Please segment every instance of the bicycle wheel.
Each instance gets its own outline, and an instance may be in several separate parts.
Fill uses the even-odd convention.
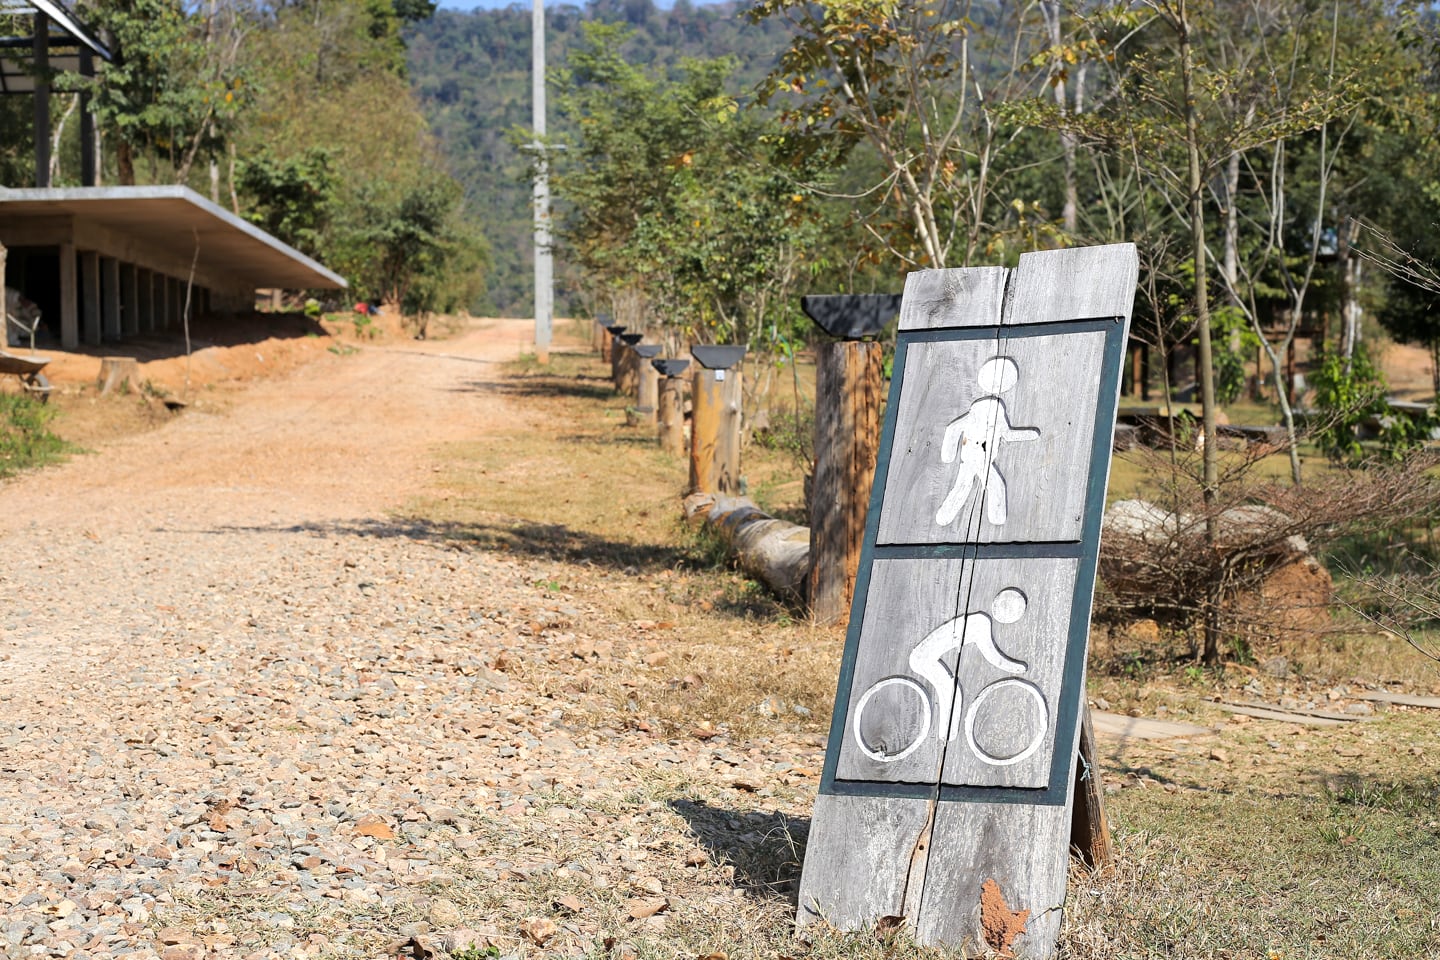
[[[916,680],[901,676],[892,676],[876,682],[862,695],[853,713],[852,731],[855,744],[866,757],[881,763],[893,763],[904,759],[919,747],[930,730],[933,712],[929,696]],[[921,720],[918,731],[907,741],[894,745],[887,743],[888,735],[896,735],[897,724],[886,723],[891,717],[882,718],[879,732],[871,731],[869,738],[862,723],[866,707],[870,705],[875,695],[889,686],[913,692],[914,696],[919,698]],[[899,732],[897,739],[903,739],[905,735]]]
[[[1042,746],[1049,724],[1048,706],[1039,688],[1031,682],[1015,678],[1007,678],[987,685],[975,696],[966,712],[964,727],[966,741],[971,749],[983,762],[995,766],[1006,766],[1019,763],[1031,757]],[[977,715],[987,698],[1007,687],[1017,687],[1036,702],[1040,722],[1033,737],[1021,750],[1009,756],[997,756],[989,752],[980,745],[975,735],[975,727]]]

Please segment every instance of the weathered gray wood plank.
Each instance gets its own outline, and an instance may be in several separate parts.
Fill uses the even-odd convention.
[[[853,678],[836,776],[843,780],[1037,788],[1048,786],[1077,560],[1044,558],[1023,560],[875,560]]]
[[[916,271],[908,275],[903,296],[898,329],[902,331],[967,327],[998,326],[1002,321],[1006,284],[1009,272],[1004,266]]]
[[[1067,877],[1072,795],[1063,807],[1020,804],[939,802],[931,838],[924,892],[915,924],[916,938],[920,943],[980,946],[986,943],[980,925],[980,896],[984,881],[994,879],[1011,910],[1030,910],[1024,933],[1013,945],[1016,954],[1023,957],[1047,957],[1054,953],[1062,919]]]
[[[1130,317],[1138,278],[1138,258],[1133,243],[1025,253],[1020,256],[1019,263],[1010,280],[1004,322],[1008,325],[1027,323],[1045,323],[1108,317]]]
[[[798,922],[802,925],[822,919],[843,930],[867,927],[883,916],[904,916],[907,886],[913,882],[917,896],[924,876],[923,864],[927,850],[920,847],[929,822],[932,801],[921,799],[821,795],[816,801],[800,884]],[[912,863],[919,867],[912,880]]]
[[[902,390],[877,539],[880,544],[925,543],[1078,541],[1090,469],[1097,392],[1073,386],[1099,382],[1105,336],[1097,332],[1061,336],[912,344],[907,349]]]

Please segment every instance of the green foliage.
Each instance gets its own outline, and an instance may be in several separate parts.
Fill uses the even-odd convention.
[[[530,126],[530,4],[516,4],[502,9],[440,10],[432,19],[409,29],[409,70],[419,100],[472,209],[483,209],[493,260],[483,307],[498,315],[529,316],[532,309],[532,221],[529,158],[507,131]],[[681,79],[686,60],[732,57],[731,90],[749,90],[762,78],[787,36],[779,23],[752,24],[738,16],[735,2],[698,5],[679,3],[667,10],[658,9],[650,0],[598,0],[582,6],[547,4],[548,61],[553,68],[564,68],[571,51],[583,47],[582,28],[590,22],[621,24],[630,30],[613,51],[622,60],[669,82]],[[585,294],[576,291],[574,271],[562,259],[557,265],[557,314],[581,310]],[[555,110],[553,99],[549,132],[562,140],[578,133],[567,117]]]
[[[560,71],[559,110],[579,132],[565,152],[555,151],[554,189],[563,202],[557,233],[562,252],[612,297],[637,291],[649,305],[649,312],[687,338],[701,342],[742,342],[757,350],[787,340],[801,324],[796,294],[820,225],[810,189],[774,155],[781,131],[759,111],[743,111],[727,87],[736,67],[730,59],[686,61],[679,79],[671,80],[628,63],[618,54],[629,32],[615,25],[586,24],[581,45],[570,53],[568,68]]]
[[[282,159],[277,158],[267,149],[246,160],[241,167],[237,187],[255,200],[255,205],[247,214],[248,220],[297,249],[312,256],[322,256],[321,241],[332,215],[339,185],[331,169],[331,152],[323,146],[316,146]]]
[[[180,0],[107,0],[90,11],[94,25],[107,32],[115,56],[113,62],[99,64],[92,102],[94,113],[127,150],[145,150],[168,161],[175,181],[184,183],[198,157],[221,154],[251,97],[250,72],[238,56],[244,29],[236,8],[212,6],[207,13],[191,13]],[[133,181],[128,152],[119,160],[121,182]]]
[[[400,307],[408,315],[417,316],[464,307],[473,298],[485,259],[483,240],[457,216],[458,185],[448,177],[431,174],[396,194],[375,183],[362,190],[336,241],[335,260],[356,278],[355,291],[363,296],[377,296]]]
[[[0,478],[9,477],[23,470],[54,462],[75,451],[72,445],[50,432],[49,426],[55,412],[47,406],[23,394],[11,393],[0,393]]]
[[[1340,355],[1333,353],[1322,356],[1308,378],[1315,389],[1315,405],[1321,414],[1320,424],[1315,434],[1316,442],[1327,456],[1339,463],[1359,465],[1373,458],[1374,451],[1368,451],[1360,441],[1361,428],[1368,422],[1378,424],[1377,450],[1382,459],[1396,463],[1421,446],[1439,421],[1432,406],[1426,416],[1414,417],[1393,411],[1386,399],[1386,379],[1363,346],[1348,362]]]

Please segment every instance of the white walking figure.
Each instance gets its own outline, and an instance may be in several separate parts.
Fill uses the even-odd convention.
[[[977,610],[949,620],[927,634],[911,652],[908,663],[911,672],[927,681],[935,693],[937,722],[943,724],[948,716],[947,740],[954,740],[958,734],[963,710],[963,696],[959,689],[957,674],[943,660],[953,650],[962,652],[965,645],[973,646],[994,667],[1012,675],[1025,674],[1029,665],[1001,653],[994,638],[992,620],[1005,624],[1017,622],[1025,612],[1028,600],[1020,590],[1011,587],[1000,590],[992,602],[990,615]],[[957,657],[956,672],[960,665]]]
[[[959,470],[953,485],[936,514],[936,523],[942,527],[951,524],[959,515],[978,481],[982,485],[986,519],[993,525],[1005,524],[1007,517],[1007,500],[1005,480],[995,465],[999,444],[1003,442],[1021,442],[1035,440],[1040,436],[1040,429],[1011,427],[1001,395],[1011,389],[1018,380],[1018,367],[1010,357],[996,356],[986,361],[978,372],[977,383],[985,395],[975,400],[968,410],[946,427],[941,447],[941,461],[948,464],[959,460]]]

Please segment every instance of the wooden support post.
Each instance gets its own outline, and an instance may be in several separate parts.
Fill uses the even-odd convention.
[[[1091,869],[1099,869],[1109,864],[1114,859],[1108,823],[1103,804],[1103,783],[1097,761],[1097,752],[1090,709],[1087,703],[1082,712],[1070,840],[1072,852]]]
[[[602,338],[601,351],[601,360],[612,364],[612,381],[614,374],[615,349],[619,342],[619,337],[625,330],[624,326],[611,325],[606,327],[606,335]]]
[[[100,312],[100,257],[96,251],[80,251],[81,304],[81,334],[85,343],[94,346],[100,345],[102,341],[102,332]]]
[[[60,327],[61,349],[73,350],[79,346],[79,296],[77,272],[77,253],[73,244],[63,243],[59,244]]]
[[[658,435],[661,448],[665,453],[678,457],[683,455],[685,451],[684,420],[684,381],[680,376],[664,377],[659,384],[658,399]]]
[[[660,374],[649,360],[659,351],[659,346],[638,345],[635,349],[637,356],[636,365],[638,378],[636,400],[636,411],[642,423],[655,424],[657,417]]]
[[[743,368],[737,358],[733,368],[708,368],[697,365],[692,383],[692,434],[690,468],[690,492],[740,494],[740,432]],[[700,348],[691,348],[698,358]]]
[[[883,386],[883,350],[877,342],[843,341],[820,344],[816,350],[817,374],[814,445],[815,470],[810,499],[810,560],[808,593],[811,616],[819,624],[831,623],[848,617],[858,569],[880,435],[879,417]]]
[[[602,314],[596,317],[592,325],[591,338],[592,348],[604,356],[609,335],[607,328],[611,321],[608,315]]]
[[[635,348],[639,345],[641,335],[626,333],[621,336],[616,346],[617,359],[614,368],[614,383],[617,393],[633,400],[638,394],[638,386],[640,357]]]
[[[137,267],[130,263],[122,263],[120,267],[120,286],[122,306],[122,332],[125,337],[132,337],[138,335],[140,330],[137,283]]]
[[[121,310],[120,265],[117,259],[103,256],[100,261],[101,313],[101,331],[103,340],[118,341],[121,336]]]

